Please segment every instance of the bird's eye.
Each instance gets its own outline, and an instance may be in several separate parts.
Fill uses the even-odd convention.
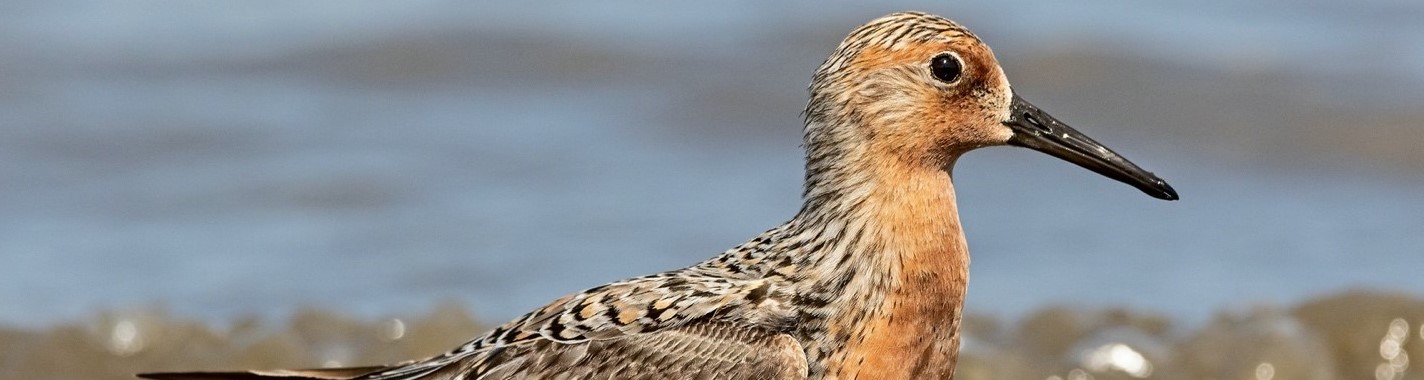
[[[931,61],[930,68],[933,76],[939,80],[947,83],[951,83],[958,79],[962,71],[962,65],[958,58],[951,54],[946,53],[935,56]]]

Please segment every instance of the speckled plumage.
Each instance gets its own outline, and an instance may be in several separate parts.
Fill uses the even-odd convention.
[[[806,173],[803,206],[793,219],[713,258],[687,268],[606,284],[553,302],[443,355],[359,373],[323,371],[209,374],[150,374],[154,379],[321,378],[367,380],[646,379],[916,379],[952,378],[959,345],[958,331],[970,262],[958,219],[950,173],[956,157],[970,149],[1006,143],[1012,133],[1004,126],[1013,94],[987,46],[959,24],[934,15],[904,11],[876,19],[854,30],[815,73],[805,114]],[[951,82],[936,81],[925,66],[932,56],[951,53],[963,61],[963,75]]]

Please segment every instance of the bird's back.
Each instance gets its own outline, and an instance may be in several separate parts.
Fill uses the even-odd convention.
[[[790,295],[779,279],[752,275],[764,271],[748,263],[733,263],[766,254],[768,237],[759,237],[716,258],[692,267],[602,285],[560,299],[501,326],[449,352],[432,358],[383,367],[289,371],[256,371],[209,373],[164,373],[139,375],[151,379],[282,379],[403,380],[612,378],[627,379],[806,379],[807,360],[801,343],[788,333]],[[779,228],[765,234],[778,234]]]

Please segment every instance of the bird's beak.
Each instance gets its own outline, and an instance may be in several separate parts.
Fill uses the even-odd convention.
[[[1150,172],[1146,171],[1099,143],[1059,121],[1015,94],[1013,98],[1010,118],[1003,123],[1014,131],[1008,144],[1034,149],[1073,163],[1100,174],[1133,186],[1153,197],[1165,200],[1178,200],[1178,195],[1170,185]]]

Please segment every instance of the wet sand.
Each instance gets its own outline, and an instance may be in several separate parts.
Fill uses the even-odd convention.
[[[1257,305],[1218,312],[1206,325],[1190,326],[1165,315],[1122,309],[1044,308],[1013,322],[980,315],[967,318],[959,380],[1018,379],[1276,379],[1331,380],[1343,379],[1424,380],[1424,371],[1411,366],[1409,358],[1424,355],[1424,298],[1392,293],[1357,291],[1325,296],[1288,307]],[[252,317],[218,325],[170,316],[163,308],[140,308],[101,312],[85,319],[38,330],[0,328],[0,379],[127,379],[138,371],[251,368],[299,368],[390,363],[437,354],[468,340],[488,327],[459,304],[444,304],[427,313],[379,318],[361,318],[311,308],[277,320]]]

